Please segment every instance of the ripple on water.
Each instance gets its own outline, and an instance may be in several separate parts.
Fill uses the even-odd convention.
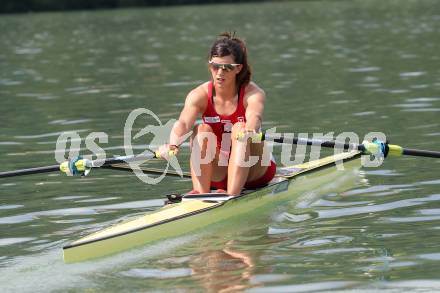
[[[75,129],[73,130],[67,130],[59,132],[46,133],[35,135],[28,135],[16,136],[13,138],[24,139],[31,139],[40,138],[53,137],[57,137],[64,133],[71,131],[74,132],[80,133],[84,132],[88,132],[91,130],[87,129]]]
[[[286,234],[298,231],[300,229],[298,228],[283,228],[273,227],[269,226],[267,234],[270,235],[275,235]]]
[[[382,169],[378,169],[380,170],[363,170],[364,174],[368,175],[385,176],[400,176],[405,175],[401,173],[397,173],[396,170]]]
[[[423,136],[430,136],[428,137],[436,136],[440,136],[440,132],[436,132],[432,133],[428,133]]]
[[[6,186],[4,187],[9,186],[14,186],[19,185],[15,182],[10,182],[12,183],[4,183],[0,185],[2,186]]]
[[[354,100],[333,100],[329,102],[332,104],[347,104],[355,102],[358,102]]]
[[[90,222],[95,220],[91,218],[82,218],[80,219],[63,220],[50,221],[53,223],[62,224],[66,224],[81,223]]]
[[[22,84],[24,82],[18,81],[16,81],[8,79],[0,79],[0,85],[9,86],[13,86]]]
[[[383,234],[378,234],[374,237],[379,238],[384,238],[382,239],[388,238],[392,238],[397,237],[408,234],[406,233],[381,233]]]
[[[22,48],[17,48],[14,50],[15,54],[22,55],[35,55],[41,53],[43,51],[42,48],[26,47]]]
[[[134,268],[136,269],[131,269],[120,273],[122,276],[145,279],[151,278],[160,279],[172,279],[182,277],[191,276],[192,270],[188,268],[161,269],[144,269]]]
[[[361,247],[352,247],[348,248],[338,248],[326,249],[311,251],[312,254],[332,254],[349,253],[364,252],[372,250],[372,249],[365,248]]]
[[[59,98],[57,96],[49,95],[40,95],[36,98],[39,100],[51,100]]]
[[[439,108],[434,108],[432,102],[439,100],[439,98],[437,97],[419,97],[417,98],[413,98],[405,99],[406,103],[395,104],[392,106],[396,107],[401,108],[401,111],[406,112],[434,112],[439,111]]]
[[[440,97],[417,97],[415,98],[410,98],[406,99],[406,101],[411,103],[416,102],[427,102],[440,101]],[[433,124],[436,125],[438,124]]]
[[[336,90],[328,92],[329,95],[340,95],[345,93],[345,91],[343,90]]]
[[[386,261],[383,262],[379,264],[376,264],[360,268],[358,268],[362,271],[371,273],[372,272],[384,272],[388,271],[393,268],[403,268],[412,266],[416,266],[419,264],[416,262],[409,261],[393,262],[389,263]]]
[[[301,241],[300,242],[293,245],[293,247],[311,247],[327,245],[331,244],[342,243],[351,242],[353,239],[353,237],[337,235],[331,235],[320,238],[310,239],[309,239]]]
[[[37,238],[29,237],[18,237],[16,238],[0,238],[0,246],[4,246],[16,244],[26,242],[31,241]]]
[[[436,261],[440,261],[440,253],[431,253],[427,254],[421,254],[417,255],[417,257],[422,259]]]
[[[256,284],[273,282],[277,282],[290,279],[292,276],[288,274],[258,274],[251,276],[250,284]]]
[[[399,74],[401,78],[416,77],[421,76],[426,74],[426,72],[422,71],[415,71],[413,72],[403,72]]]
[[[52,240],[44,241],[45,239],[39,241],[38,242],[36,241],[31,242],[31,244],[32,246],[26,248],[26,251],[36,252],[39,251],[46,251],[49,249],[59,249],[64,244],[64,240],[54,241]],[[59,233],[59,235],[67,235],[67,233]],[[56,235],[55,233],[51,235]]]
[[[382,192],[386,192],[390,191],[395,190],[409,189],[414,187],[416,185],[410,184],[397,184],[395,185],[377,185],[364,188],[358,188],[351,190],[349,190],[343,193],[344,196],[363,195],[364,195],[368,193],[374,193],[376,194]]]
[[[356,68],[348,68],[347,71],[352,72],[358,73],[369,72],[379,71],[382,69],[379,67],[358,67]]]
[[[62,119],[60,120],[54,120],[49,122],[49,124],[67,125],[83,123],[90,122],[94,120],[92,119],[84,119],[68,120]]]
[[[153,207],[158,207],[163,205],[163,199],[156,199],[154,200],[135,201],[129,202],[106,205],[101,205],[86,207],[82,207],[59,209],[33,212],[11,216],[5,217],[0,217],[0,224],[17,224],[21,223],[34,221],[40,217],[55,216],[74,216],[93,215],[98,214],[104,210],[134,209]]]
[[[406,223],[423,222],[440,220],[440,215],[438,216],[423,216],[403,217],[390,217],[382,218],[381,221],[382,222]]]
[[[98,198],[88,199],[76,201],[76,202],[81,203],[97,202],[101,202],[115,200],[121,198],[119,197],[105,197],[103,198]]]
[[[428,289],[433,290],[435,291],[422,291],[425,292],[438,292],[439,289],[440,291],[440,281],[436,280],[432,280],[416,279],[418,280],[398,281],[386,283],[383,284],[384,287],[395,288],[404,288],[408,291],[405,292],[423,292],[420,290],[424,289]]]
[[[432,106],[432,104],[430,103],[407,103],[403,104],[394,104],[391,106],[401,108],[408,110],[406,109],[421,108],[428,108]]]
[[[54,198],[51,200],[71,200],[76,199],[87,198],[91,196],[83,195],[75,195],[73,196],[63,196]]]
[[[440,110],[440,108],[413,108],[411,109],[404,109],[401,111],[408,112],[439,112]]]
[[[164,83],[163,86],[168,87],[176,87],[183,86],[196,85],[204,82],[205,81],[197,80],[195,81],[180,81]]]
[[[0,205],[0,210],[6,210],[19,208],[25,206],[20,204],[19,204],[16,204],[12,205]]]
[[[331,218],[344,217],[354,215],[359,215],[369,213],[377,213],[392,210],[408,207],[422,205],[434,201],[440,201],[440,194],[435,194],[426,197],[420,198],[413,198],[390,202],[387,202],[382,204],[354,207],[334,209],[321,210],[317,211],[319,218]],[[386,218],[390,221],[407,221],[411,222],[411,219],[407,218]],[[422,217],[412,217],[415,218],[419,218],[418,220],[423,221]],[[426,217],[427,219],[433,217]],[[417,221],[417,219],[413,220]]]
[[[410,88],[417,89],[423,89],[431,87],[427,84],[419,84],[417,85],[411,85]]]
[[[13,216],[3,217],[0,218],[0,224],[17,224],[21,223],[30,222],[34,220],[35,218],[33,214],[31,213],[29,214],[17,215]]]
[[[143,68],[160,68],[162,66],[161,63],[157,62],[150,62],[148,63],[140,63],[138,66],[138,67]]]
[[[440,183],[440,179],[436,179],[438,180],[423,181],[419,182],[419,184],[424,185],[439,185]]]
[[[360,112],[352,113],[353,116],[367,116],[374,115],[377,113],[374,111],[366,111],[364,112]]]
[[[371,257],[356,259],[353,261],[360,262],[390,262],[395,260],[395,258],[390,256],[379,256],[377,257]]]
[[[332,201],[321,199],[318,200],[310,205],[312,207],[336,207],[361,205],[364,205],[372,203],[372,201],[364,201],[346,202],[347,201],[342,202]]]
[[[384,92],[392,94],[400,94],[407,93],[410,91],[406,89],[391,89],[379,88],[374,90],[376,92]]]
[[[379,83],[360,83],[359,85],[360,87],[371,88],[379,88],[383,85]]]
[[[301,222],[314,218],[315,217],[308,213],[302,214],[294,214],[286,212],[284,212],[275,217],[274,215],[273,220],[280,222],[285,221],[296,223]]]
[[[6,141],[2,141],[1,143],[0,141],[0,146],[3,145],[20,145],[24,144],[20,142]]]
[[[418,211],[417,212],[423,215],[440,215],[440,209],[422,209]]]
[[[335,281],[331,282],[317,282],[300,284],[290,285],[266,286],[259,288],[252,288],[245,291],[248,292],[253,292],[251,293],[260,292],[276,292],[280,293],[287,292],[311,292],[327,290],[339,289],[348,288],[357,284],[357,282],[347,281]]]

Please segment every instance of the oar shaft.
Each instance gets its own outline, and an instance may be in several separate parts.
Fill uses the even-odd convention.
[[[330,141],[315,139],[309,139],[289,136],[287,137],[282,134],[278,137],[271,136],[270,134],[263,134],[263,140],[271,140],[278,143],[286,143],[308,145],[320,145],[324,147],[330,148],[334,148],[336,147],[341,148],[347,150],[349,149],[354,150],[365,151],[365,147],[361,144],[345,143],[341,143],[334,141]]]
[[[156,154],[152,153],[149,153],[145,155],[131,156],[120,156],[112,158],[108,158],[104,160],[96,160],[92,161],[93,168],[94,167],[107,166],[109,165],[116,164],[133,162],[138,161],[144,161],[152,159],[157,158]]]
[[[129,165],[125,164],[116,164],[112,165],[109,165],[101,167],[105,169],[110,169],[124,171],[133,172],[133,170]],[[149,168],[141,166],[139,166],[139,168],[143,173],[150,174],[160,175],[164,174],[164,170],[163,169],[155,168]],[[183,177],[187,178],[191,178],[191,174],[188,172],[182,172],[182,176],[176,171],[168,170],[165,174],[166,176],[177,177],[181,178],[183,176]]]
[[[366,152],[366,148],[363,144],[347,143],[340,143],[335,141],[331,141],[315,139],[302,138],[291,136],[285,136],[282,134],[279,136],[274,136],[270,134],[266,134],[264,133],[262,137],[263,140],[270,140],[279,143],[286,143],[308,145],[321,145],[322,147],[333,148],[341,148],[347,150],[358,150],[362,152]],[[436,151],[404,148],[397,145],[393,145],[389,144],[389,155],[394,156],[400,156],[404,155],[425,157],[440,158],[440,152]]]
[[[26,175],[44,173],[59,171],[59,165],[51,165],[53,166],[38,167],[34,168],[30,168],[18,170],[10,171],[0,172],[0,178],[4,178],[9,177]]]
[[[135,156],[122,156],[113,158],[109,158],[104,160],[97,160],[91,161],[92,168],[96,168],[98,167],[121,163],[126,163],[135,161],[139,161],[152,159],[158,157],[153,153],[148,153],[150,154]],[[47,173],[51,172],[60,171],[60,165],[50,165],[52,166],[47,166],[31,168],[9,171],[0,172],[0,178],[28,175],[35,174]]]
[[[404,155],[416,156],[429,157],[436,158],[440,158],[440,152],[432,151],[428,150],[424,150],[414,149],[403,148],[402,153]]]

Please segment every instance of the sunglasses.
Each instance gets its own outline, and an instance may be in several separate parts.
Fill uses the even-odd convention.
[[[242,64],[224,64],[216,63],[212,61],[209,61],[209,63],[212,67],[215,70],[219,70],[220,68],[229,72],[230,71],[231,71],[240,65]]]

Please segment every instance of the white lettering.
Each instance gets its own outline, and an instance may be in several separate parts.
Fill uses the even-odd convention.
[[[98,139],[99,143],[108,143],[108,136],[106,133],[102,132],[92,132],[87,136],[85,140],[86,146],[90,151],[92,151],[98,161],[96,167],[100,167],[104,162],[106,158],[106,154],[104,150],[97,144],[95,143],[95,139]],[[93,155],[86,155],[88,156],[83,156],[91,160],[93,159]]]
[[[81,146],[81,138],[77,132],[73,131],[68,131],[70,132],[63,132],[58,138],[56,144],[55,156],[55,160],[60,164],[66,160],[65,154],[67,145],[67,141],[70,140],[71,144],[69,151],[68,158],[67,156],[68,159],[78,157],[79,155],[80,150]]]

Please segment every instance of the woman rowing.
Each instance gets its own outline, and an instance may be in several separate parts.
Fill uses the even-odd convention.
[[[209,193],[211,188],[217,189],[217,192],[226,192],[231,195],[240,195],[242,188],[257,188],[265,185],[274,177],[276,170],[276,165],[270,158],[270,154],[264,141],[253,142],[248,138],[260,132],[265,100],[265,93],[257,84],[251,81],[251,69],[248,63],[245,43],[240,39],[229,33],[223,33],[213,44],[210,51],[208,61],[208,67],[211,74],[211,80],[200,85],[191,91],[187,95],[183,109],[171,132],[169,143],[160,147],[159,151],[165,159],[171,151],[177,154],[183,136],[191,131],[198,116],[202,116],[203,123],[195,125],[191,139],[191,170],[193,189],[190,193]],[[253,157],[254,164],[250,163]]]

